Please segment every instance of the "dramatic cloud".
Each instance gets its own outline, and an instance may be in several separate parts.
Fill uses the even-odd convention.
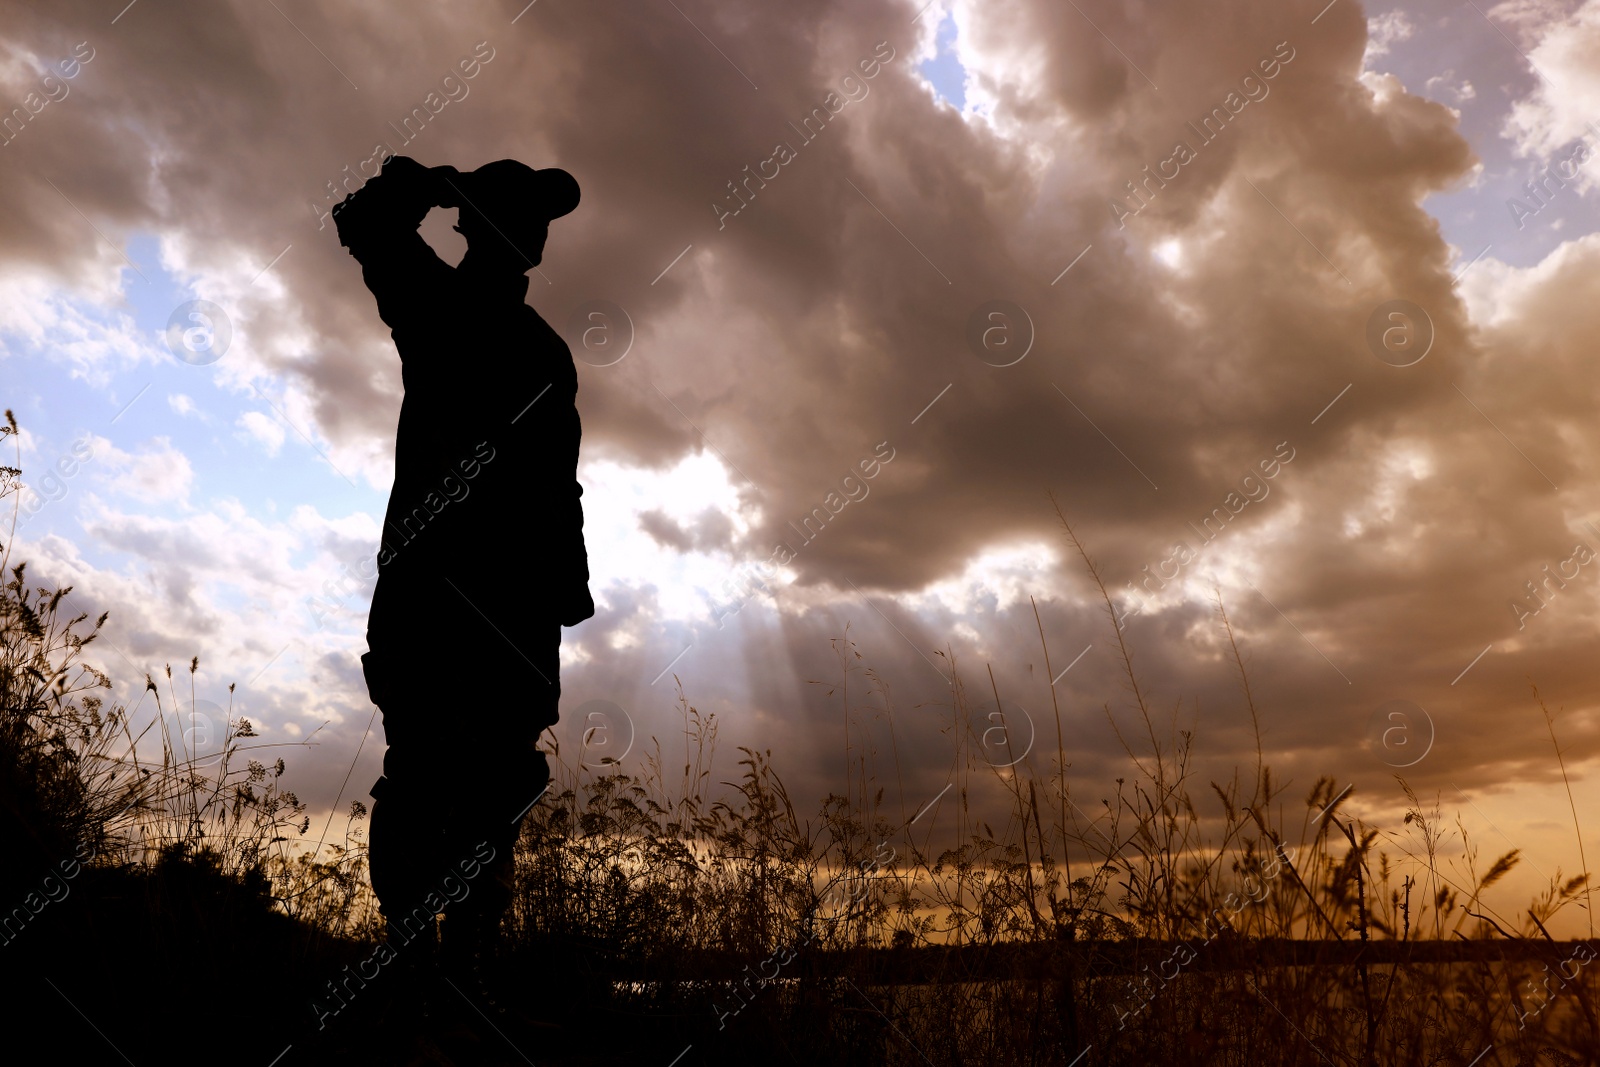
[[[11,374],[61,373],[107,394],[106,419],[150,380],[163,389],[109,433],[132,499],[94,507],[24,546],[38,568],[112,616],[135,674],[204,640],[204,662],[245,682],[269,729],[336,723],[315,765],[331,795],[370,715],[356,658],[402,383],[389,339],[325,212],[389,150],[466,168],[507,156],[569,169],[584,187],[581,208],[556,223],[528,298],[579,355],[587,515],[599,615],[565,636],[567,703],[606,697],[635,712],[641,736],[674,730],[673,681],[725,723],[724,739],[776,748],[811,794],[838,789],[844,727],[886,749],[885,723],[812,684],[840,677],[831,639],[850,629],[892,699],[906,786],[934,794],[949,777],[952,660],[980,705],[995,687],[1035,715],[1040,770],[1054,758],[1046,637],[1075,781],[1106,782],[1139,745],[1098,591],[1060,527],[1057,505],[1093,555],[1163,720],[1181,699],[1220,775],[1255,747],[1215,607],[1221,596],[1265,707],[1267,756],[1302,784],[1333,773],[1389,805],[1396,763],[1373,749],[1370,716],[1397,698],[1429,709],[1431,752],[1405,773],[1442,789],[1549,778],[1547,748],[1525,679],[1572,714],[1569,762],[1595,755],[1590,649],[1597,626],[1595,509],[1595,238],[1577,233],[1533,268],[1461,250],[1423,203],[1466,187],[1484,149],[1462,135],[1460,113],[1409,88],[1392,62],[1438,24],[1432,13],[1232,0],[1218,7],[959,0],[927,12],[890,0],[759,7],[703,1],[596,12],[574,5],[205,5],[180,16],[141,3],[110,23],[102,6],[69,2],[15,12],[0,69],[0,101],[27,116],[0,153],[0,337]],[[1500,104],[1516,151],[1543,159],[1582,136],[1600,101],[1600,0],[1494,9],[1550,83]],[[170,312],[194,298],[224,309],[232,342],[214,364],[178,365],[160,340]],[[956,28],[966,107],[950,107],[920,71],[947,13]],[[1458,55],[1410,84],[1477,107],[1497,78]],[[514,660],[449,649],[450,662],[515,706]],[[568,322],[598,300],[619,307],[597,334]],[[47,76],[71,89],[34,113],[25,102]],[[433,217],[423,232],[453,259],[448,218]],[[477,342],[464,322],[455,358],[470,375]]]
[[[1542,79],[1532,96],[1516,102],[1506,121],[1506,134],[1514,139],[1519,153],[1547,160],[1577,140],[1595,148],[1600,142],[1594,116],[1600,113],[1600,0],[1589,0],[1564,17],[1536,21],[1531,31],[1537,38],[1527,56]],[[1584,185],[1591,187],[1595,180],[1591,168],[1579,172]]]
[[[1368,23],[1368,42],[1365,54],[1366,61],[1388,54],[1394,44],[1411,39],[1417,29],[1413,20],[1404,10],[1396,9],[1370,19]]]

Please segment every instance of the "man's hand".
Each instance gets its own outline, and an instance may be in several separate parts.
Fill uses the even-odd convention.
[[[410,157],[394,156],[385,161],[379,175],[366,182],[357,192],[349,195],[331,210],[342,244],[350,248],[353,241],[362,242],[373,237],[416,229],[432,208],[441,204],[440,189],[449,190],[438,174],[438,169],[427,168]]]

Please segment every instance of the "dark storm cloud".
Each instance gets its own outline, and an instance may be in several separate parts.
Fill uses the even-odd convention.
[[[990,122],[963,117],[935,100],[915,71],[917,42],[931,32],[905,3],[626,5],[606,10],[556,3],[457,5],[429,8],[208,5],[179,13],[147,0],[111,23],[102,4],[14,10],[11,37],[46,59],[88,39],[97,56],[18,141],[0,150],[0,234],[6,259],[77,278],[118,263],[65,197],[116,239],[135,230],[182,236],[197,265],[294,247],[276,270],[310,342],[274,347],[272,304],[253,305],[254,359],[238,380],[282,378],[306,397],[321,433],[347,447],[377,448],[393,430],[399,378],[356,268],[316,213],[327,189],[385,145],[429,163],[470,167],[507,155],[571,170],[585,189],[581,209],[556,224],[529,299],[558,329],[585,299],[623,306],[637,331],[629,355],[609,368],[579,363],[586,452],[662,469],[690,451],[714,449],[763,520],[738,548],[751,561],[788,547],[801,591],[854,584],[888,601],[955,573],[993,544],[1060,541],[1052,491],[1119,594],[1185,542],[1225,585],[1265,686],[1287,702],[1270,743],[1334,758],[1354,750],[1367,709],[1394,697],[1448,703],[1439,756],[1465,768],[1520,756],[1519,739],[1490,754],[1471,747],[1518,688],[1497,651],[1455,689],[1448,682],[1487,643],[1530,641],[1526,669],[1575,694],[1593,614],[1576,593],[1523,632],[1506,604],[1542,566],[1569,554],[1595,437],[1584,341],[1593,335],[1592,271],[1575,253],[1493,327],[1472,324],[1451,275],[1451,252],[1420,200],[1467,177],[1475,159],[1448,109],[1361,74],[1365,15],[1353,1],[1324,12],[1255,0],[1215,5],[1096,5],[1093,26],[1072,5],[1016,0],[984,5],[969,21],[974,85],[995,102]],[[1169,597],[1130,633],[1169,698],[1189,691],[1204,709],[1229,702],[1204,603]],[[1429,357],[1405,369],[1378,360],[1365,340],[1372,310],[1394,298],[1422,306],[1435,334]],[[995,367],[968,343],[973,312],[998,299],[1027,312],[1033,346],[1021,363]],[[1076,559],[1067,550],[1043,608],[1071,654],[1100,622]],[[797,608],[778,633],[752,638],[803,678],[825,666],[827,623]],[[405,143],[393,124],[414,112],[482,41],[493,57]],[[649,632],[644,678],[679,635],[645,625],[654,597],[612,595],[610,628]],[[1013,604],[986,617],[969,658],[1027,643],[1032,612]],[[1266,498],[1234,512],[1241,477],[1286,442],[1296,453]],[[896,451],[863,498],[835,511],[824,501],[881,442]],[[960,613],[891,613],[922,651],[939,647]],[[678,527],[659,515],[645,527],[661,544],[705,548],[732,531]],[[1192,527],[1221,506],[1238,516],[1212,545]],[[831,518],[809,542],[790,526],[822,504]],[[760,691],[752,715],[774,714],[792,692]],[[903,646],[908,691],[934,680]],[[14,65],[2,88],[16,99],[35,74]],[[588,632],[574,642],[596,659],[613,653]],[[1087,666],[1068,686],[1117,683]],[[1253,744],[1230,719],[1223,748]],[[1153,254],[1172,238],[1175,266]]]

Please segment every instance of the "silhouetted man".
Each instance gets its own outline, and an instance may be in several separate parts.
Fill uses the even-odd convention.
[[[511,899],[512,850],[522,819],[549,782],[549,767],[535,742],[558,719],[560,629],[593,616],[576,470],[580,440],[576,371],[567,345],[525,301],[529,271],[540,263],[550,221],[578,206],[578,183],[562,169],[535,170],[508,158],[465,173],[393,156],[374,179],[333,211],[341,241],[358,261],[401,358],[404,391],[396,441],[396,474],[384,524],[363,665],[372,701],[381,709],[388,747],[371,817],[370,874],[394,946],[413,968],[432,966],[433,914],[444,911],[444,962],[477,975],[476,960]],[[434,206],[456,207],[468,250],[455,268],[438,258],[417,229]]]

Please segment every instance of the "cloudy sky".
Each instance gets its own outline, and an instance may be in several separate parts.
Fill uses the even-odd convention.
[[[318,810],[364,796],[382,753],[359,668],[372,558],[390,481],[400,382],[392,342],[325,212],[384,150],[467,169],[504,156],[568,169],[584,187],[581,208],[556,223],[528,298],[579,356],[584,498],[597,616],[564,634],[562,747],[571,758],[586,722],[610,752],[682,745],[675,686],[721,722],[721,767],[732,777],[735,744],[768,747],[799,796],[842,790],[846,755],[875,745],[879,771],[914,809],[953,779],[951,662],[971,692],[973,752],[984,756],[991,668],[1017,745],[1044,775],[1055,755],[1051,680],[1063,713],[1072,788],[1094,805],[1142,742],[1098,595],[1056,518],[1058,504],[1099,565],[1160,722],[1194,730],[1205,781],[1251,759],[1252,731],[1214,610],[1219,592],[1246,652],[1269,759],[1296,799],[1323,773],[1354,786],[1350,810],[1396,826],[1397,770],[1497,851],[1525,845],[1543,874],[1579,867],[1555,760],[1530,681],[1553,711],[1581,802],[1599,800],[1594,655],[1600,632],[1600,449],[1592,352],[1599,330],[1600,0],[1164,4],[1011,0],[756,5],[677,0],[595,11],[563,0],[422,5],[209,4],[179,12],[157,0],[0,6],[0,102],[10,114],[0,152],[0,399],[24,425],[17,557],[110,623],[98,654],[123,700],[139,701],[145,675],[199,656],[198,696],[250,716],[266,740],[317,742],[289,752],[291,785]],[[493,732],[525,685],[512,650],[456,647],[444,622],[435,669],[463,677],[462,703],[439,711],[442,728]],[[438,211],[423,232],[452,262],[464,247]],[[832,637],[857,645],[847,716]]]

